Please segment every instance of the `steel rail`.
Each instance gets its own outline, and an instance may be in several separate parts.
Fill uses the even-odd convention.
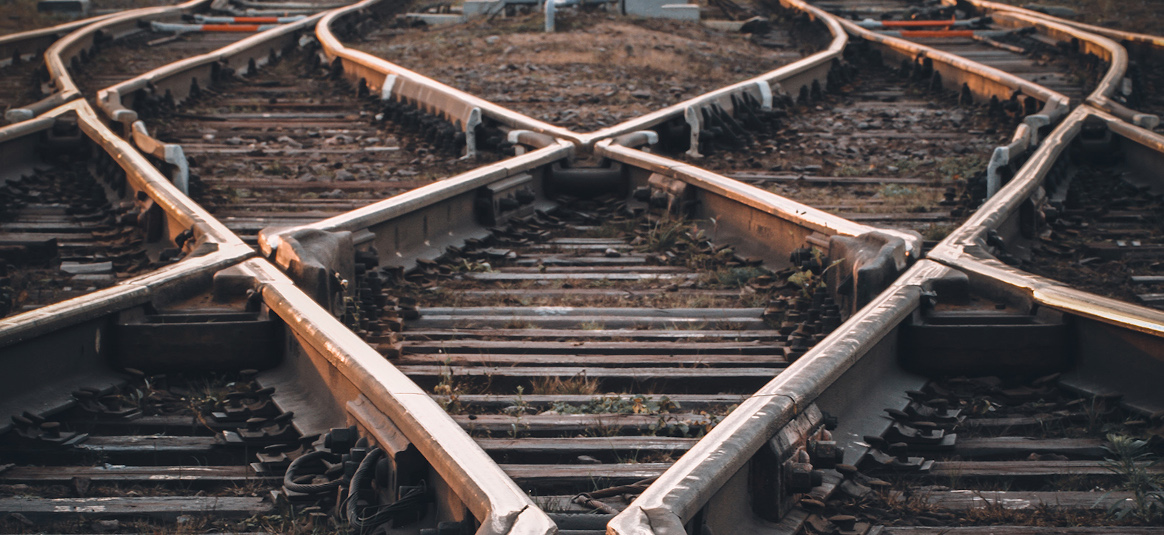
[[[290,229],[265,229],[260,233],[259,242],[263,256],[273,258],[280,267],[286,268],[288,260],[280,260],[280,246],[288,234],[301,229],[356,232],[377,226],[459,196],[473,192],[476,188],[567,158],[573,153],[574,145],[557,139],[544,147],[519,156],[484,166],[389,198],[341,215]],[[440,247],[434,247],[436,254],[442,252]]]
[[[1093,105],[1097,99],[1110,100],[1118,90],[1127,72],[1128,64],[1128,53],[1121,45],[1106,37],[1085,31],[1042,17],[1037,17],[1015,12],[1004,12],[992,17],[994,21],[1003,25],[1031,27],[1060,41],[1078,40],[1081,46],[1081,53],[1093,54],[1109,64],[1108,70],[1090,94],[1085,98],[1085,102]]]
[[[608,525],[608,533],[620,535],[670,535],[686,533],[684,526],[759,450],[777,431],[797,418],[827,388],[853,366],[920,305],[923,283],[947,273],[949,268],[922,259],[881,294],[806,354],[742,403],[671,467]]]
[[[148,88],[169,93],[177,104],[186,99],[196,87],[212,87],[218,67],[233,65],[248,66],[252,61],[257,68],[266,65],[272,54],[279,55],[286,45],[293,44],[300,34],[312,27],[324,14],[317,15],[262,32],[208,53],[187,58],[155,69],[98,91],[95,104],[109,119],[122,125],[122,132],[140,151],[171,164],[176,169],[172,181],[185,191],[188,180],[188,163],[181,145],[163,142],[150,135],[146,124],[139,120],[139,113],[124,104],[124,97]]]
[[[824,87],[827,83],[827,76],[835,61],[840,60],[849,39],[844,29],[834,17],[802,0],[780,0],[781,5],[787,8],[801,11],[825,25],[832,37],[828,46],[823,50],[792,63],[752,78],[689,99],[684,101],[594,132],[582,135],[580,139],[583,146],[589,147],[604,139],[648,129],[678,117],[692,117],[688,122],[702,120],[698,110],[716,103],[728,111],[733,109],[732,96],[750,92],[757,100],[770,106],[772,96],[790,88],[793,95],[802,87],[811,87],[814,81]]]
[[[327,366],[330,373],[325,373],[330,389],[352,413],[361,396],[365,398],[403,434],[433,466],[481,523],[477,535],[508,534],[550,534],[556,531],[554,524],[532,501],[427,393],[302,291],[285,275],[265,260],[251,260],[242,266],[257,279],[264,300],[272,311],[285,321],[317,366]],[[398,441],[389,428],[373,426],[360,422],[383,445]]]
[[[44,53],[50,81],[54,88],[54,93],[38,102],[10,110],[22,117],[32,117],[83,96],[68,72],[68,63],[83,51],[92,49],[99,35],[116,37],[138,31],[137,22],[164,16],[190,12],[208,5],[211,0],[190,0],[182,4],[171,6],[138,9],[111,16],[79,28],[53,43]]]
[[[1164,36],[1130,32],[1058,18],[1044,13],[1016,6],[985,0],[942,0],[945,5],[956,5],[960,2],[965,2],[985,11],[1005,11],[1024,14],[1033,17],[1042,18],[1079,29],[1089,33],[1100,35],[1125,44],[1145,45],[1157,49],[1164,49]]]
[[[898,266],[904,272],[905,265],[919,259],[922,249],[922,239],[914,233],[877,228],[850,221],[759,188],[715,173],[701,168],[622,145],[617,139],[598,142],[594,154],[679,180],[737,203],[773,216],[788,223],[790,227],[802,229],[798,232],[789,230],[785,232],[774,231],[770,237],[774,240],[796,242],[789,249],[795,248],[814,232],[830,235],[858,236],[874,231],[900,238],[904,244],[902,254],[903,264]]]
[[[864,28],[853,22],[837,18],[849,33],[875,44],[899,59],[911,61],[924,57],[934,60],[934,68],[942,72],[943,84],[966,84],[977,98],[997,97],[1001,100],[1007,100],[1016,92],[1036,98],[1044,104],[1041,113],[1053,123],[1065,116],[1069,110],[1069,99],[1064,95],[1001,70],[968,60],[959,56],[900,38],[880,34]]]
[[[379,92],[386,97],[390,95],[399,95],[412,100],[423,109],[434,111],[444,116],[452,122],[460,121],[465,130],[471,128],[473,110],[477,109],[479,114],[514,129],[527,130],[549,135],[581,144],[581,140],[578,135],[566,129],[537,120],[459,90],[378,57],[344,46],[334,34],[332,27],[342,17],[351,17],[377,6],[382,0],[365,0],[351,6],[328,12],[319,22],[316,28],[316,35],[328,60],[341,62],[344,75],[354,81],[363,80],[371,91]]]
[[[111,306],[129,301],[144,302],[170,279],[181,274],[198,273],[207,274],[253,255],[254,251],[202,208],[179,191],[139,153],[105,126],[85,101],[74,101],[50,111],[39,118],[0,129],[0,144],[22,136],[36,134],[51,127],[55,118],[68,113],[76,113],[81,131],[103,150],[112,155],[124,171],[132,192],[144,192],[165,212],[167,236],[171,239],[188,229],[193,231],[193,243],[209,249],[205,255],[193,256],[151,273],[125,280],[111,288],[0,320],[0,346],[9,345],[92,317],[93,311],[105,310]]]
[[[0,58],[13,58],[18,56],[25,61],[36,61],[41,60],[33,52],[47,50],[52,44],[67,34],[91,24],[104,20],[117,15],[112,13],[70,22],[50,27],[0,36]],[[5,113],[5,120],[10,123],[14,123],[31,119],[35,116],[33,110],[25,108],[12,108]],[[5,64],[11,59],[4,59]]]
[[[1096,295],[1067,286],[1059,282],[1027,273],[1000,262],[986,251],[986,234],[1001,227],[1010,216],[1039,189],[1050,168],[1080,131],[1087,117],[1098,117],[1107,122],[1109,128],[1152,151],[1164,154],[1164,137],[1128,124],[1105,112],[1084,106],[1077,109],[1062,123],[1034,153],[1006,187],[984,204],[972,217],[929,252],[926,257],[966,272],[973,277],[998,282],[1027,295],[1033,301],[1065,312],[1158,337],[1164,337],[1164,312]]]
[[[764,74],[688,100],[605,129],[590,133],[580,133],[539,121],[451,87],[386,60],[345,46],[335,36],[332,28],[339,19],[376,6],[381,0],[367,0],[349,7],[331,12],[317,25],[317,35],[328,57],[339,58],[343,63],[345,76],[365,82],[372,91],[382,91],[387,78],[392,76],[396,85],[405,81],[422,87],[406,91],[425,108],[434,109],[455,121],[467,115],[466,107],[480,109],[482,115],[510,128],[533,131],[571,141],[583,151],[590,150],[596,142],[614,136],[641,130],[683,115],[689,110],[716,103],[730,107],[731,96],[743,92],[751,92],[763,102],[771,103],[772,84],[785,84],[791,86],[809,86],[814,81],[823,83],[834,60],[838,59],[847,42],[847,37],[834,20],[822,11],[800,0],[781,0],[786,7],[803,11],[826,25],[833,37],[826,50]],[[388,92],[397,93],[394,86]]]
[[[1033,18],[1039,18],[1113,40],[1117,42],[1127,50],[1133,48],[1145,48],[1153,50],[1157,53],[1164,53],[1164,37],[1155,35],[1130,32],[1062,19],[1039,12],[1005,4],[983,0],[960,0],[986,12],[1006,12],[1020,14]],[[1107,95],[1093,95],[1088,98],[1088,103],[1133,124],[1150,130],[1156,128],[1160,123],[1160,116],[1139,112],[1129,108]],[[956,5],[959,0],[942,0],[949,5]]]

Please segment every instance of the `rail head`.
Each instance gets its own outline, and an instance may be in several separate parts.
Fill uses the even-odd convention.
[[[910,263],[919,258],[922,250],[922,238],[915,233],[875,228],[850,221],[784,197],[701,168],[622,145],[616,139],[600,141],[595,147],[595,154],[670,177],[709,191],[801,226],[830,236],[839,235],[854,237],[876,231],[902,239],[905,245],[905,262]]]
[[[114,14],[78,28],[62,38],[52,43],[45,52],[44,59],[54,91],[52,95],[36,103],[9,111],[15,117],[31,117],[47,111],[82,96],[68,71],[68,62],[82,50],[91,47],[96,36],[122,26],[135,27],[138,20],[192,11],[209,5],[212,0],[190,0],[179,5],[136,9],[118,14]]]
[[[620,535],[672,534],[686,532],[684,527],[724,484],[742,468],[777,431],[797,417],[827,388],[920,305],[923,283],[949,273],[949,268],[924,260],[915,264],[883,293],[847,321],[844,328],[835,331],[741,404],[718,424],[621,513],[608,524],[608,533]]]
[[[1053,16],[1049,14],[1021,7],[985,0],[942,0],[945,5],[956,5],[960,2],[964,2],[986,12],[1008,12],[1019,13],[1034,17],[1042,18],[1080,29],[1086,32],[1103,36],[1126,44],[1143,45],[1158,50],[1164,50],[1164,36],[1124,31],[1116,29],[1069,20]]]
[[[272,312],[282,318],[301,343],[309,345],[328,360],[328,365],[357,387],[373,406],[396,426],[448,483],[480,522],[479,535],[518,533],[536,535],[546,535],[556,532],[556,526],[451,417],[448,413],[421,388],[306,294],[270,263],[254,258],[242,265],[257,281],[264,301]],[[388,430],[368,429],[374,435]],[[382,444],[386,438],[378,436]]]
[[[131,125],[138,119],[138,113],[125,105],[123,99],[128,96],[151,85],[158,86],[168,79],[175,78],[200,68],[222,63],[279,38],[310,30],[325,15],[321,13],[298,21],[286,24],[261,32],[207,53],[187,58],[165,65],[98,91],[96,102],[99,109],[108,117],[115,122]],[[264,52],[263,57],[256,59],[256,65],[262,65],[266,62]],[[176,99],[186,94],[175,95]]]
[[[840,59],[849,41],[844,28],[837,19],[826,12],[801,0],[781,0],[780,4],[788,9],[800,11],[823,24],[831,35],[829,45],[823,50],[771,71],[686,100],[603,129],[579,136],[584,147],[592,147],[600,141],[638,131],[647,130],[685,114],[688,109],[697,109],[717,103],[729,110],[732,96],[757,89],[770,100],[774,88],[778,88],[795,78],[805,76],[813,77],[814,71],[830,68],[833,61]]]
[[[188,244],[191,253],[180,261],[150,273],[122,281],[110,288],[4,319],[0,324],[0,346],[8,345],[84,321],[131,302],[136,304],[154,299],[162,290],[190,277],[203,276],[254,255],[254,251],[203,209],[180,192],[128,143],[115,135],[99,120],[87,102],[79,99],[49,111],[36,119],[0,128],[0,144],[20,137],[37,135],[50,128],[64,115],[75,115],[80,130],[93,143],[112,157],[125,173],[127,181],[135,191],[144,192],[166,215],[170,237],[185,230],[191,231],[193,235]]]
[[[467,126],[464,110],[479,109],[480,114],[513,129],[529,130],[577,143],[581,142],[578,135],[566,129],[537,120],[459,90],[386,60],[345,46],[334,33],[332,27],[342,18],[356,15],[379,4],[382,0],[364,0],[346,7],[330,11],[316,25],[316,36],[327,58],[343,62],[345,76],[363,78],[369,89],[383,93],[397,93],[401,88],[392,87],[396,84],[407,84],[413,86],[410,97],[424,108],[434,109],[454,122],[459,119]]]
[[[556,140],[552,144],[537,150],[475,169],[386,199],[341,215],[298,227],[265,229],[260,232],[259,243],[263,256],[273,259],[278,253],[280,245],[284,242],[284,237],[303,229],[311,229],[327,231],[358,231],[410,213],[525,171],[557,161],[567,159],[573,154],[574,146],[566,141]]]
[[[1063,311],[1156,336],[1164,337],[1164,312],[1077,290],[1056,281],[1025,272],[1005,264],[988,253],[986,244],[988,232],[999,228],[1005,220],[1042,187],[1044,178],[1081,130],[1086,119],[1095,117],[1103,120],[1110,129],[1155,151],[1164,153],[1164,136],[1130,125],[1107,113],[1087,106],[1081,106],[1071,113],[1027,160],[1008,185],[984,203],[973,216],[930,251],[927,257],[982,279],[992,279],[1028,296],[1035,302]]]
[[[900,38],[876,33],[849,20],[839,19],[849,33],[868,41],[877,43],[896,51],[901,55],[911,58],[925,57],[971,76],[980,81],[975,85],[970,86],[971,91],[980,96],[999,96],[1001,100],[1008,98],[1016,91],[1022,94],[1033,97],[1043,102],[1043,107],[1040,113],[1048,117],[1052,123],[1066,115],[1070,109],[1070,100],[1066,96],[1042,86],[992,67],[968,60],[959,56]]]
[[[1109,99],[1114,97],[1127,73],[1128,63],[1128,54],[1124,47],[1112,40],[1101,35],[1084,31],[1075,27],[1044,17],[1040,17],[1012,11],[996,13],[992,18],[1001,25],[1033,27],[1040,32],[1062,41],[1078,40],[1081,53],[1092,54],[1107,62],[1108,69],[1095,88],[1086,98],[1087,103],[1092,103],[1094,99],[1104,98]]]

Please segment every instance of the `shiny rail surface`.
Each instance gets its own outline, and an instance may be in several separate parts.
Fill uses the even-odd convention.
[[[190,246],[184,260],[96,292],[1,320],[0,333],[9,389],[0,406],[13,419],[0,450],[22,465],[0,474],[0,480],[41,489],[71,483],[71,496],[0,498],[16,522],[65,529],[155,529],[187,510],[219,530],[368,529],[373,519],[439,533],[938,533],[976,533],[959,514],[1013,533],[1043,533],[1031,524],[1064,522],[1047,511],[1009,512],[1013,504],[1051,503],[1098,523],[1133,499],[1102,464],[1116,442],[1142,434],[1164,407],[1153,378],[1161,376],[1164,330],[1159,312],[1021,271],[1043,269],[1039,255],[1063,256],[1061,238],[1097,210],[1079,207],[1079,191],[1120,191],[1117,227],[1100,218],[1086,227],[1145,238],[1087,248],[1130,259],[1152,258],[1153,173],[1164,156],[1151,116],[1128,107],[1126,44],[1155,41],[974,1],[1001,26],[1074,46],[1103,64],[1092,85],[1059,93],[1023,76],[973,62],[940,38],[917,42],[873,31],[796,0],[782,0],[784,7],[812,14],[833,36],[828,49],[775,71],[598,132],[580,134],[534,120],[345,46],[331,31],[387,4],[366,2],[286,25],[90,93],[105,117],[78,99],[0,132],[0,151],[8,161],[72,125],[125,173],[123,197],[161,209],[158,238]],[[846,63],[873,50],[880,61],[926,77],[929,91],[956,93],[961,106],[995,101],[1008,114],[999,145],[970,170],[985,183],[986,200],[939,244],[910,232],[855,223],[700,167],[721,158],[724,126],[756,114],[818,103],[853,75]],[[469,157],[500,148],[510,156],[339,215],[316,212],[252,235],[273,217],[233,226],[222,206],[188,199],[191,139],[171,136],[235,105],[226,91],[284,85],[282,59],[316,54],[304,32],[314,26],[324,61],[314,68],[356,105],[445,131]],[[45,55],[59,95],[82,96],[65,64],[97,53],[91,43],[168,12],[159,7],[97,21],[53,45]],[[109,495],[120,485],[169,478],[193,457],[207,469],[161,499]],[[87,466],[86,455],[130,455],[155,439],[154,460],[117,475]],[[68,525],[94,499],[107,501],[107,520]],[[306,10],[310,5],[217,2],[226,10]],[[263,525],[283,500],[299,504],[300,517]],[[1154,284],[1150,270],[1128,260],[1133,285]],[[47,443],[70,453],[51,463],[34,452]],[[1098,526],[1094,533],[1159,533],[1160,529]],[[179,429],[197,419],[216,436],[193,436]],[[247,495],[221,494],[231,481],[248,481]],[[162,524],[133,524],[129,510],[144,511]],[[224,398],[202,397],[190,381],[220,390]],[[189,454],[181,461],[159,456],[159,445]],[[713,354],[685,353],[694,335]],[[676,140],[667,128],[682,122],[691,134]],[[206,155],[225,162],[235,153],[212,147]],[[1066,470],[1083,479],[1045,484]]]

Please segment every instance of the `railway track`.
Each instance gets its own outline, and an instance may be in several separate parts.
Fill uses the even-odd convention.
[[[184,255],[179,246],[159,243],[162,220],[159,213],[132,201],[123,201],[127,180],[103,153],[96,154],[81,132],[75,117],[61,119],[39,133],[25,148],[35,153],[33,157],[18,163],[14,158],[3,188],[3,221],[0,225],[5,262],[4,302],[0,312],[6,316],[78,296],[152,270],[179,259]]]
[[[929,76],[919,73],[924,67],[901,69],[882,65],[878,55],[867,49],[849,54],[845,82],[833,91],[806,97],[798,103],[791,94],[777,112],[751,117],[750,126],[741,120],[736,133],[725,127],[718,137],[708,136],[700,150],[707,158],[684,158],[690,162],[852,220],[876,226],[917,231],[936,243],[973,211],[986,194],[986,165],[995,146],[1006,143],[1017,115],[967,104],[955,93],[929,90]]]
[[[367,531],[393,523],[388,532],[590,533],[1039,533],[1087,522],[1091,533],[1157,533],[1151,494],[1158,433],[1161,313],[1042,278],[1084,287],[1065,248],[1115,233],[1145,237],[1108,267],[1151,272],[1156,196],[1144,181],[1164,152],[1160,137],[1085,104],[1068,114],[1066,97],[1028,79],[1050,74],[1024,60],[1008,72],[980,68],[953,54],[846,26],[868,42],[848,43],[839,22],[795,0],[785,1],[830,29],[828,45],[755,78],[584,135],[525,116],[345,47],[330,31],[396,9],[371,2],[327,14],[315,34],[322,49],[303,37],[311,18],[130,79],[91,94],[106,123],[82,99],[0,135],[13,175],[36,168],[31,177],[7,181],[6,209],[26,220],[39,210],[72,223],[99,215],[145,238],[96,244],[138,261],[121,284],[7,319],[0,328],[4,414],[15,415],[1,441],[7,529],[26,531],[158,530]],[[860,133],[904,123],[953,134],[913,160],[963,147],[974,160],[934,163],[941,174],[970,176],[986,203],[902,163],[892,177],[849,175],[879,150],[860,141],[852,152],[810,129],[839,109],[855,121],[882,103],[909,110],[904,120],[878,113]],[[924,241],[898,224],[866,225],[818,209],[853,215],[846,206],[808,206],[734,180],[729,175],[806,191],[806,182],[923,189],[927,200],[950,203],[950,234],[921,259]],[[1122,56],[1102,40],[1081,40],[1105,50],[1112,68],[1069,92],[1072,103],[1111,100]],[[996,20],[1034,28],[989,38],[1047,40],[1054,23],[1015,16]],[[96,187],[78,191],[61,186],[87,173],[109,182],[103,207]],[[285,193],[318,184],[357,199],[309,199]],[[26,149],[33,146],[82,147],[93,162]],[[60,47],[60,60],[90,55],[89,36]],[[751,135],[768,143],[758,152],[729,142]],[[1106,205],[1086,204],[1096,190],[1121,192]],[[402,181],[414,189],[375,203]],[[1052,61],[1058,74],[1087,64]],[[816,164],[814,148],[842,155]]]
[[[344,81],[336,81],[327,67],[319,65],[316,49],[292,50],[273,64],[242,80],[223,80],[206,88],[207,94],[170,108],[161,100],[134,105],[160,141],[180,144],[191,162],[192,197],[246,239],[252,240],[263,227],[301,224],[343,213],[502,157],[498,150],[482,151],[473,158],[463,159],[465,138],[451,126],[404,107],[386,106],[377,98],[360,93]]]
[[[814,280],[808,266],[775,274],[764,270],[758,259],[741,258],[714,243],[692,222],[659,214],[637,218],[613,201],[565,203],[563,209],[501,228],[430,267],[410,274],[389,290],[402,313],[367,328],[384,334],[367,337],[380,346],[397,368],[428,390],[562,529],[602,530],[607,521],[735,406],[841,323],[841,309]],[[358,295],[381,285],[364,283]]]

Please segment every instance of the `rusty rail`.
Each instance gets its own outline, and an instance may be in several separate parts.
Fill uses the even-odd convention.
[[[129,12],[110,16],[92,24],[85,25],[54,42],[45,52],[45,60],[51,82],[55,90],[53,94],[35,103],[8,111],[18,117],[33,117],[82,96],[68,71],[68,64],[83,51],[90,50],[94,45],[95,40],[107,37],[113,38],[138,31],[137,22],[164,16],[190,12],[208,5],[211,0],[191,0],[185,3],[173,6],[137,9]]]
[[[1118,43],[1125,48],[1140,47],[1154,50],[1158,53],[1164,53],[1164,37],[1153,35],[1129,32],[1057,18],[1038,12],[1015,6],[983,0],[962,0],[986,12],[1003,12],[1021,15],[1027,18],[1035,18],[1044,19],[1052,23],[1076,29],[1086,33],[1101,36]],[[1137,112],[1112,99],[1110,94],[1093,94],[1087,98],[1088,103],[1137,126],[1150,130],[1156,128],[1160,123],[1160,116]],[[959,0],[942,0],[946,3],[955,3]]]
[[[1084,106],[1076,109],[1036,151],[1005,188],[983,205],[975,215],[928,253],[928,257],[984,279],[998,281],[1026,294],[1034,301],[1059,310],[1164,338],[1164,312],[1130,304],[1071,288],[1057,282],[1033,275],[1003,264],[985,251],[986,233],[999,227],[1010,217],[1042,186],[1042,181],[1055,161],[1080,131],[1083,123],[1089,116],[1101,117],[1115,132],[1164,156],[1164,137],[1125,123],[1107,113]]]
[[[150,135],[144,122],[138,120],[138,112],[125,106],[123,98],[148,87],[168,93],[179,103],[186,99],[196,87],[208,87],[212,85],[221,68],[233,65],[246,67],[252,62],[257,68],[265,65],[273,55],[279,56],[287,45],[291,45],[305,31],[314,26],[323,15],[319,14],[308,18],[265,31],[214,51],[169,64],[99,91],[96,97],[97,107],[111,120],[122,125],[124,136],[131,140],[137,149],[173,166],[172,181],[186,194],[189,176],[188,163],[181,145],[162,142]]]
[[[948,268],[923,260],[916,264],[885,291],[799,360],[742,403],[667,471],[626,509],[608,524],[608,532],[619,535],[687,533],[684,526],[756,453],[777,431],[797,418],[830,386],[896,328],[920,303],[923,283],[947,272]],[[741,525],[746,525],[748,518],[740,518]]]
[[[802,88],[810,88],[815,82],[823,88],[827,85],[828,73],[835,62],[840,60],[844,49],[848,44],[848,36],[837,19],[802,0],[781,0],[781,4],[786,8],[803,12],[826,27],[833,38],[826,49],[769,72],[687,100],[581,137],[583,146],[592,146],[601,140],[651,128],[680,116],[692,126],[691,150],[697,152],[699,132],[702,126],[702,108],[717,104],[730,112],[734,108],[732,96],[749,93],[767,108],[771,108],[772,96],[787,92],[794,95]]]
[[[441,115],[453,123],[458,123],[466,134],[467,150],[470,154],[475,152],[474,128],[484,117],[514,129],[527,130],[581,143],[580,137],[568,130],[539,121],[451,87],[378,57],[344,46],[332,31],[342,17],[352,17],[376,7],[382,0],[365,0],[351,6],[329,12],[319,21],[315,33],[330,61],[337,62],[346,77],[355,82],[363,81],[372,92],[379,92],[384,99],[406,100],[427,111]]]
[[[17,56],[26,61],[35,61],[42,60],[32,53],[46,50],[55,42],[69,33],[94,23],[116,16],[116,14],[108,14],[65,23],[50,27],[12,34],[0,36],[0,58],[12,58]],[[34,110],[26,108],[15,108],[7,111],[5,115],[5,120],[10,123],[14,123],[31,119],[35,116]]]
[[[130,279],[86,297],[67,301],[4,319],[0,332],[0,345],[7,345],[91,318],[94,312],[130,302],[140,303],[149,300],[152,294],[165,287],[168,280],[194,274],[208,274],[253,255],[253,250],[204,210],[180,192],[140,154],[101,123],[85,101],[75,101],[50,111],[39,118],[0,129],[0,143],[36,134],[51,127],[56,117],[69,113],[76,113],[81,130],[102,149],[114,156],[125,172],[132,192],[142,192],[161,207],[166,216],[165,228],[170,239],[189,229],[193,231],[193,243],[206,252],[148,274]]]

